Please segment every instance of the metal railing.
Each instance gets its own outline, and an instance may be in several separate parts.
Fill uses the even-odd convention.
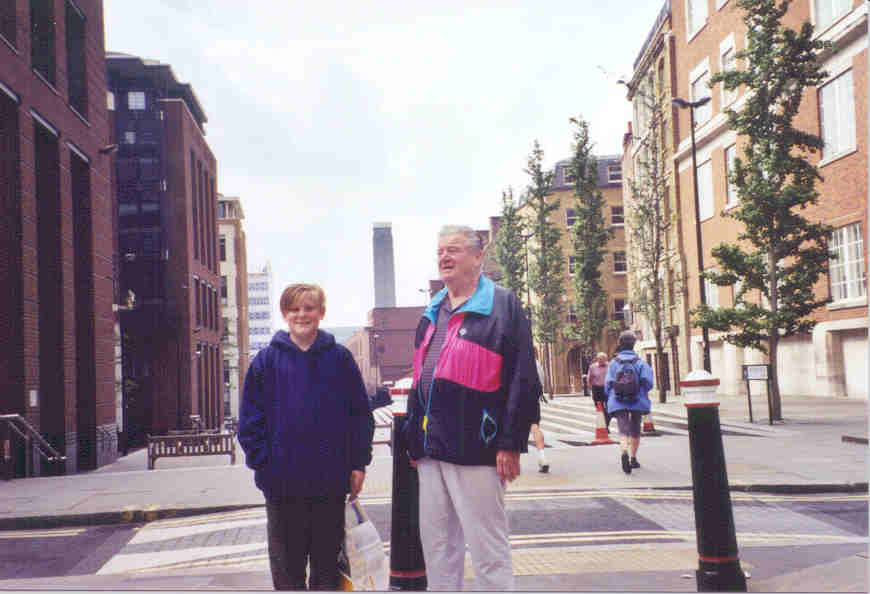
[[[5,422],[7,427],[25,443],[25,477],[35,476],[33,453],[35,452],[45,461],[51,463],[61,463],[66,461],[66,456],[62,455],[42,437],[38,431],[23,417],[18,414],[0,414],[0,422]]]

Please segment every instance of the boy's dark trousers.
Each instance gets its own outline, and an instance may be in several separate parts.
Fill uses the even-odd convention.
[[[274,590],[306,590],[306,561],[310,562],[309,590],[335,590],[339,589],[338,556],[344,536],[344,496],[309,496],[266,501],[268,550]]]

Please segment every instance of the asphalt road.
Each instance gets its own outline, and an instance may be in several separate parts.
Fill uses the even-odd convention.
[[[62,529],[0,532],[0,579],[142,572],[211,568],[267,568],[264,510],[257,509],[160,521],[139,525],[85,526]],[[688,491],[614,491],[510,492],[507,497],[513,551],[537,551],[556,560],[574,555],[653,544],[661,551],[695,546],[692,494]],[[773,495],[757,493],[731,493],[742,566],[756,580],[857,554],[867,555],[868,519],[867,494]],[[550,575],[532,568],[518,578],[518,587],[534,589],[570,589],[571,575]],[[387,499],[368,499],[363,504],[388,546],[392,506]],[[687,590],[695,590],[694,575],[686,575]],[[643,563],[630,556],[626,556],[626,563]],[[588,576],[577,584],[589,585]],[[642,586],[643,571],[636,576]]]

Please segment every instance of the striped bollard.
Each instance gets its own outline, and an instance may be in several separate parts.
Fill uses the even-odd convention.
[[[696,575],[697,591],[747,591],[745,575],[740,566],[734,521],[725,461],[718,406],[715,395],[719,380],[701,368],[691,372],[680,384],[686,399],[693,485],[693,497],[699,565]]]
[[[411,466],[402,434],[402,430],[407,420],[407,412],[393,412],[393,442],[392,513],[390,551],[390,591],[423,591],[428,587],[420,537],[419,508],[419,482],[417,470]]]

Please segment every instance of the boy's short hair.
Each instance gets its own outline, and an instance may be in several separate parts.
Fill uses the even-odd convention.
[[[318,284],[299,283],[289,285],[284,290],[280,299],[280,309],[283,317],[295,303],[309,295],[313,297],[322,310],[325,306],[325,294],[322,288]]]

